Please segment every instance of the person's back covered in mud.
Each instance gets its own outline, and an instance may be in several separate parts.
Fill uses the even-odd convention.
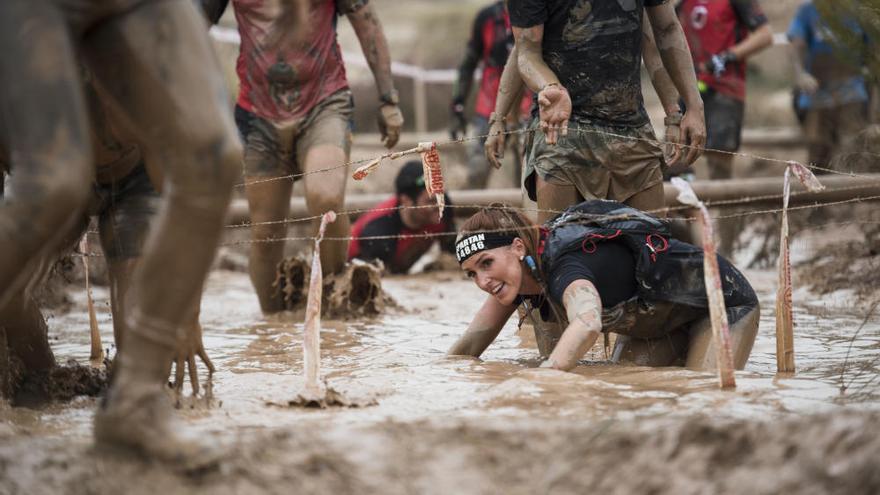
[[[451,348],[448,354],[478,356],[489,346],[518,306],[523,305],[535,326],[536,338],[542,355],[548,359],[541,366],[570,371],[594,344],[601,333],[617,334],[612,360],[652,366],[684,365],[701,369],[714,367],[711,326],[703,276],[703,249],[671,238],[665,223],[652,216],[613,201],[589,200],[574,206],[539,229],[517,211],[506,207],[488,207],[466,220],[456,242],[456,255],[462,268],[489,297],[472,320],[465,334]],[[727,260],[718,258],[736,368],[744,368],[758,328],[759,308],[757,297],[745,277]]]
[[[426,191],[423,167],[421,161],[409,161],[400,170],[395,180],[396,195],[379,204],[356,221],[352,228],[352,240],[349,246],[348,256],[349,260],[357,258],[365,261],[380,260],[391,273],[404,273],[431,248],[435,241],[439,241],[442,251],[454,253],[454,239],[453,235],[433,236],[445,232],[454,232],[455,226],[450,209],[441,220],[433,197]],[[446,205],[451,204],[447,196]]]

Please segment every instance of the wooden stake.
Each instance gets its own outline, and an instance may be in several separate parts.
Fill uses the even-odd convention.
[[[778,263],[778,284],[776,298],[776,332],[777,366],[778,372],[795,372],[793,329],[792,286],[790,260],[790,249],[788,216],[787,211],[789,204],[791,184],[789,175],[794,174],[803,186],[811,192],[821,191],[825,188],[808,168],[797,162],[791,161],[785,169],[783,183],[783,203],[780,238],[780,251]]]
[[[778,262],[778,282],[776,298],[776,348],[777,368],[778,372],[795,372],[793,341],[792,288],[790,265],[789,230],[787,212],[790,190],[790,169],[786,168],[784,175],[784,191],[781,224],[779,257]]]
[[[320,376],[320,343],[322,288],[323,281],[320,254],[320,243],[323,237],[327,224],[332,223],[336,218],[335,212],[329,211],[323,215],[317,236],[315,240],[305,318],[303,345],[304,378],[305,382],[304,389],[298,394],[301,402],[323,403],[327,392],[326,386]]]
[[[83,255],[83,260],[87,298],[87,306],[89,315],[90,331],[90,365],[97,368],[103,364],[104,354],[92,295],[91,291],[89,273],[89,253],[88,232],[81,238],[80,245],[80,250]]]
[[[672,183],[680,192],[678,199],[682,203],[697,207],[700,213],[699,219],[702,229],[702,240],[704,252],[704,279],[709,303],[710,319],[712,328],[720,388],[735,388],[735,381],[730,334],[717,259],[712,223],[707,208],[697,197],[687,182],[679,178],[673,178]]]

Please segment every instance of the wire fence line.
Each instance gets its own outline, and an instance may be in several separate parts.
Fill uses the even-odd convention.
[[[586,133],[650,143],[659,146],[673,145],[686,149],[695,149],[700,151],[740,157],[785,166],[796,161],[763,156],[739,151],[735,152],[671,142],[661,139],[632,136],[580,126],[569,126],[567,132]],[[377,156],[350,161],[340,164],[310,171],[298,172],[281,176],[255,179],[239,183],[234,186],[239,188],[271,182],[285,180],[296,180],[309,175],[324,173],[387,158],[394,154],[398,158],[419,153],[417,149],[413,149],[394,152],[390,151]],[[829,174],[870,179],[872,177],[853,172],[840,171],[826,166],[811,164],[800,164],[812,170]],[[453,145],[459,145],[473,141],[487,139],[494,134],[482,134],[473,136],[434,142],[438,148]],[[506,136],[518,134],[527,134],[539,132],[544,132],[539,128],[523,128],[504,131],[500,133]],[[880,157],[880,154],[864,152],[853,152],[848,154],[866,154]]]

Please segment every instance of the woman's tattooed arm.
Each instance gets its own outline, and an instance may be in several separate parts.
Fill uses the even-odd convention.
[[[559,342],[543,366],[568,371],[575,367],[577,363],[595,343],[602,329],[601,310],[602,306],[600,297],[594,285],[586,280],[575,280],[565,290],[563,294],[563,302],[569,322]]]

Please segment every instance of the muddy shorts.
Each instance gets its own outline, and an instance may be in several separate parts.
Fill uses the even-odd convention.
[[[150,223],[157,212],[160,202],[160,196],[153,186],[142,163],[125,177],[106,184],[98,183],[94,185],[93,194],[88,210],[89,215],[98,217],[101,236],[101,244],[106,257],[110,260],[126,259],[140,256],[149,230]]]
[[[744,102],[722,94],[711,89],[701,94],[703,99],[707,132],[707,149],[711,149],[732,152],[736,151],[740,148],[744,111]]]
[[[570,123],[567,137],[560,136],[556,145],[547,145],[537,118],[533,118],[528,127],[535,132],[529,132],[525,146],[526,161],[523,184],[531,200],[536,201],[536,175],[546,182],[559,185],[574,185],[584,199],[609,199],[624,202],[633,196],[662,182],[662,169],[664,165],[661,148],[650,124],[635,128],[611,127],[594,124]]]
[[[330,95],[315,106],[303,119],[287,124],[277,124],[256,115],[239,106],[235,107],[235,120],[245,146],[244,155],[244,174],[249,177],[274,177],[301,174],[306,154],[310,148],[320,145],[332,145],[343,149],[347,157],[350,153],[353,104],[351,90],[344,89]]]

